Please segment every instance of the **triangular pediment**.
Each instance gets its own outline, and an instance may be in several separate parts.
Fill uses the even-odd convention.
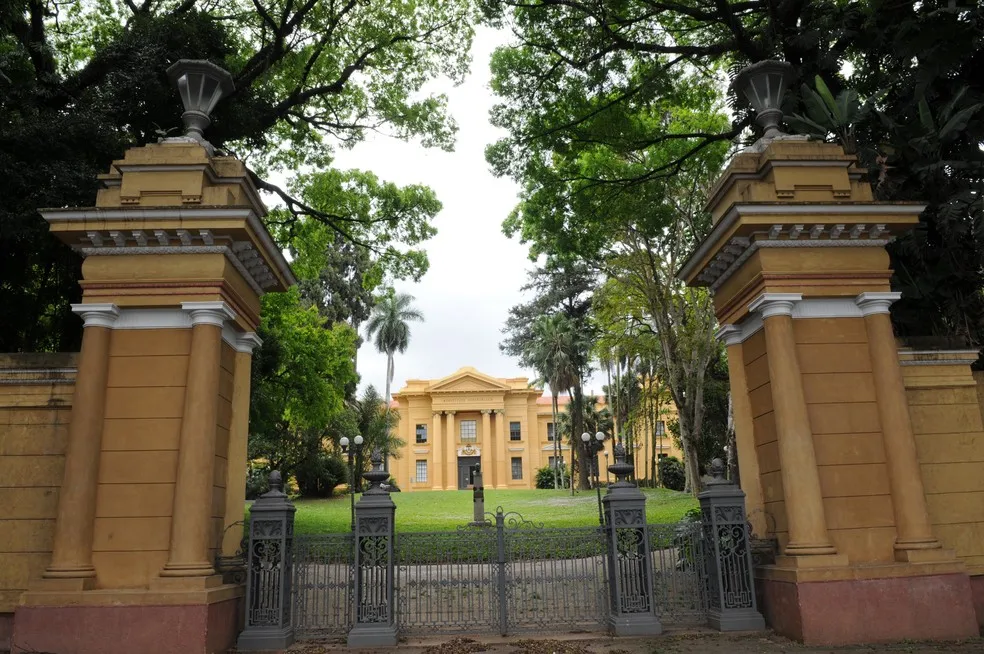
[[[444,378],[435,381],[430,387],[430,392],[479,391],[509,391],[509,386],[494,378],[479,372],[472,368],[464,368]]]

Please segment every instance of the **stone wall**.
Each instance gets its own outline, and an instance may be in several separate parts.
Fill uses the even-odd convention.
[[[74,388],[76,357],[74,353],[52,354],[0,354],[0,650],[5,649],[5,640],[9,639],[9,620],[30,578],[38,578],[50,559],[59,491],[62,481],[64,453]]]

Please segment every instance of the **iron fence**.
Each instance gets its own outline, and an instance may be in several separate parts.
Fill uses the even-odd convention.
[[[310,638],[347,634],[353,625],[354,549],[352,533],[343,534],[307,535],[294,536],[294,545],[292,587],[293,593],[293,624],[298,637]]]

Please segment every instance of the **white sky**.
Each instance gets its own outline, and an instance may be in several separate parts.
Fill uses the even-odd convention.
[[[532,264],[527,257],[527,247],[503,235],[500,224],[517,203],[518,186],[511,180],[493,178],[484,158],[484,148],[504,134],[489,124],[488,116],[495,99],[490,89],[489,57],[494,49],[508,38],[507,34],[480,27],[474,39],[472,73],[458,88],[446,83],[435,87],[449,96],[449,108],[459,127],[455,151],[449,153],[383,136],[373,136],[350,151],[339,152],[334,164],[341,168],[372,169],[380,178],[402,185],[419,182],[433,188],[444,207],[434,221],[438,234],[425,244],[431,267],[420,283],[398,282],[396,289],[414,295],[416,307],[424,314],[425,322],[412,324],[411,339],[406,353],[396,356],[393,391],[400,389],[408,378],[436,379],[447,375],[466,365],[496,377],[536,376],[531,370],[522,369],[514,359],[500,353],[501,330],[510,307],[526,299],[519,291]],[[385,387],[386,359],[367,341],[358,352],[360,390],[372,383],[383,394]],[[601,380],[586,383],[585,391],[601,392]]]

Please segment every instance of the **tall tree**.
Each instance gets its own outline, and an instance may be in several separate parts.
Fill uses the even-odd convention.
[[[450,150],[457,129],[447,113],[445,96],[428,92],[425,85],[438,77],[461,81],[468,67],[474,9],[469,0],[423,0],[407,3],[312,0],[298,3],[275,0],[224,0],[206,3],[193,0],[70,0],[56,3],[16,0],[0,3],[0,147],[0,273],[0,302],[6,314],[0,325],[0,351],[77,348],[82,324],[68,306],[78,300],[79,256],[50,236],[37,207],[92,204],[100,174],[130,146],[146,143],[179,124],[180,102],[164,71],[180,58],[206,59],[220,64],[232,72],[237,90],[218,106],[207,138],[218,147],[236,153],[253,167],[255,184],[282,202],[291,218],[311,217],[346,238],[360,236],[354,225],[370,230],[357,209],[336,211],[318,205],[297,187],[284,188],[269,181],[276,174],[299,168],[330,169],[332,151],[358,143],[372,130]],[[400,224],[408,217],[396,212],[384,218]]]
[[[572,369],[576,372],[568,390],[574,407],[574,429],[580,434],[583,400],[583,381],[590,372],[591,353],[596,331],[590,320],[591,294],[598,278],[588,265],[569,257],[548,257],[543,265],[532,270],[529,275],[529,281],[521,290],[531,292],[535,295],[530,302],[512,307],[503,330],[506,335],[499,347],[505,353],[519,358],[521,365],[536,369],[533,354],[537,348],[538,340],[533,328],[539,317],[559,313],[565,315],[572,343],[569,352]],[[579,483],[582,488],[588,488],[587,472],[580,470]],[[572,446],[572,457],[582,452],[583,447],[576,442]]]
[[[378,299],[366,327],[367,334],[373,341],[378,352],[387,354],[387,373],[384,403],[388,412],[391,393],[391,384],[395,370],[394,357],[397,352],[402,353],[406,351],[410,341],[410,322],[423,321],[423,314],[412,307],[413,296],[405,293],[397,293],[390,288],[383,296]]]
[[[527,360],[538,373],[541,381],[547,384],[551,393],[554,457],[554,473],[555,489],[563,488],[561,451],[562,435],[558,421],[558,399],[561,391],[571,388],[575,382],[577,375],[573,357],[574,339],[573,328],[564,314],[557,313],[552,315],[538,317],[534,323],[532,347]]]
[[[697,78],[716,86],[726,66],[731,77],[745,64],[770,58],[788,60],[810,86],[819,74],[835,95],[850,84],[864,97],[877,98],[876,109],[858,117],[852,135],[879,199],[929,201],[918,228],[891,246],[894,287],[904,296],[893,308],[893,320],[899,333],[911,337],[936,335],[984,344],[984,228],[984,200],[978,190],[984,167],[984,111],[972,109],[984,100],[984,6],[980,3],[797,0],[694,2],[683,0],[611,3],[600,0],[485,0],[482,5],[487,21],[512,28],[514,42],[498,50],[493,57],[493,88],[502,101],[493,111],[493,122],[509,135],[488,149],[494,171],[522,180],[553,164],[554,153],[568,159],[602,144],[636,166],[606,169],[590,166],[567,168],[564,178],[568,183],[605,186],[628,194],[650,179],[673,175],[712,144],[759,136],[744,98],[729,95],[735,120],[695,129],[676,130],[674,116],[666,112],[666,99],[676,97]],[[688,142],[671,158],[647,158],[648,149],[677,141]],[[786,114],[803,113],[807,95],[795,87],[785,103]],[[663,112],[667,120],[648,122],[644,131],[628,129],[639,115],[658,116]]]
[[[345,388],[356,381],[353,359],[356,335],[353,329],[342,323],[328,325],[312,306],[303,307],[296,287],[285,293],[268,293],[263,298],[263,315],[259,333],[264,343],[253,358],[253,381],[251,385],[249,459],[266,458],[272,469],[278,469],[286,476],[295,476],[304,465],[321,459],[324,449],[325,429],[345,408]],[[306,471],[317,477],[317,470],[310,468]]]

